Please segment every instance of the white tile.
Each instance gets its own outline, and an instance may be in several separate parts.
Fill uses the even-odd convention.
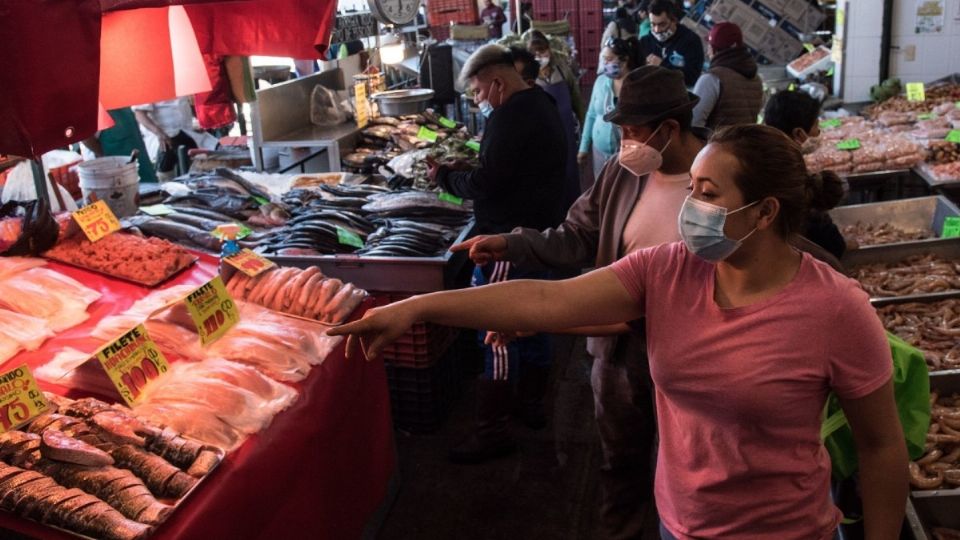
[[[876,38],[849,38],[846,47],[846,54],[844,60],[846,65],[847,71],[850,76],[866,76],[879,77],[879,70],[880,53]]]
[[[881,33],[882,26],[883,4],[882,0],[853,0],[849,2],[849,12],[846,17],[847,35],[850,38],[872,37],[878,40]]]
[[[848,76],[845,80],[845,84],[842,99],[847,102],[870,101],[870,96],[869,91],[871,86],[877,83],[876,77],[860,77]]]

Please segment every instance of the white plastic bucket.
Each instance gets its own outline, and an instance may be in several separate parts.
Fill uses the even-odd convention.
[[[79,184],[83,197],[84,206],[103,199],[118,218],[135,214],[138,207],[138,188],[139,180],[137,160],[128,164],[130,158],[123,155],[99,158],[81,163],[78,167]]]

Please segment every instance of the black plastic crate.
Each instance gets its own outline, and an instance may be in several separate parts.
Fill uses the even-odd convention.
[[[398,428],[415,433],[430,433],[437,430],[442,424],[452,404],[461,393],[461,379],[458,366],[459,348],[449,347],[437,362],[428,367],[416,368],[385,364],[389,388],[394,425]]]

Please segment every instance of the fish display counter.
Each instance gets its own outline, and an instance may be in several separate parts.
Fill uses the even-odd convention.
[[[276,268],[247,281],[235,274],[225,285],[234,295],[239,321],[215,342],[203,346],[183,299],[217,275],[217,258],[193,251],[194,263],[153,288],[63,263],[35,258],[0,257],[0,287],[6,291],[0,302],[0,373],[31,369],[50,406],[30,423],[0,433],[0,535],[17,534],[46,539],[88,538],[131,539],[154,538],[359,538],[387,497],[396,466],[385,370],[380,363],[344,358],[341,340],[324,336],[321,321],[336,322],[361,315],[368,305],[363,291],[312,269]],[[145,386],[134,377],[126,387],[136,399],[126,407],[96,357],[128,337],[139,344],[148,331],[151,345],[167,359],[164,374]]]

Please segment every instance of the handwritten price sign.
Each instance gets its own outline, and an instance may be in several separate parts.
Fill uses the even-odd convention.
[[[189,294],[186,299],[188,311],[199,333],[202,345],[206,345],[218,339],[235,324],[239,321],[239,314],[236,306],[226,289],[219,275]]]
[[[250,250],[245,248],[236,254],[223,259],[229,264],[250,277],[254,277],[276,266],[273,262]]]
[[[169,366],[164,356],[150,338],[144,325],[140,324],[100,349],[95,355],[122,397],[129,405],[133,405],[141,396],[148,383],[158,378],[169,370]]]
[[[48,404],[26,364],[0,374],[0,433],[15,429],[42,413],[48,408]]]
[[[90,241],[94,242],[121,228],[120,224],[116,217],[111,210],[103,200],[100,200],[72,213],[72,216]]]

